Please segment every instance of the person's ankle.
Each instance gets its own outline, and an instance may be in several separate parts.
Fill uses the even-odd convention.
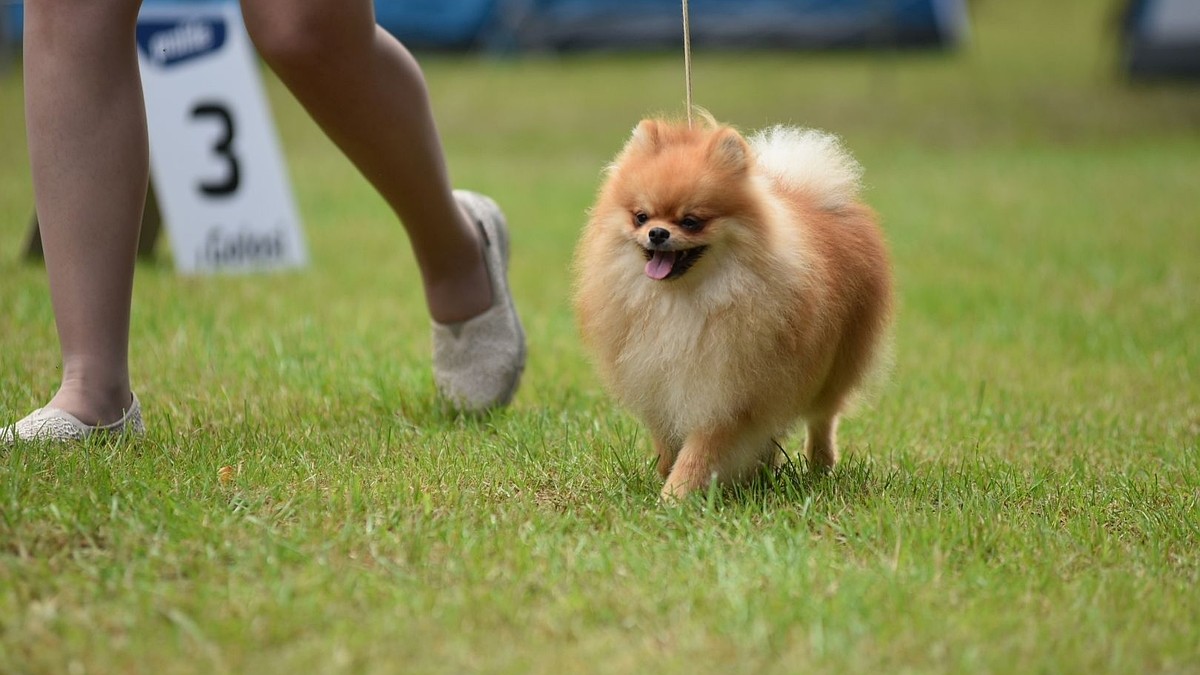
[[[492,307],[494,299],[486,268],[482,261],[477,268],[466,270],[459,269],[457,273],[433,280],[425,280],[425,290],[427,305],[433,320],[444,325],[459,323],[478,316]]]
[[[119,421],[128,411],[132,403],[132,394],[128,384],[120,385],[90,386],[78,381],[65,381],[60,389],[46,406],[66,411],[84,423],[93,426],[110,424]]]
[[[490,309],[494,301],[484,250],[485,243],[477,234],[478,230],[465,213],[464,230],[473,235],[462,248],[465,249],[450,263],[424,273],[424,283],[427,305],[434,321],[444,325],[459,323],[475,317]],[[475,260],[475,265],[463,264]]]

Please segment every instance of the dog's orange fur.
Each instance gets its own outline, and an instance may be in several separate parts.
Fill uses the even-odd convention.
[[[884,349],[892,312],[892,280],[887,251],[873,212],[858,200],[858,167],[831,136],[778,128],[748,144],[735,130],[710,122],[694,129],[661,121],[643,121],[610,169],[577,249],[575,306],[581,332],[602,377],[616,397],[647,424],[653,439],[665,499],[676,499],[717,479],[722,482],[739,481],[775,457],[775,442],[802,418],[807,424],[806,455],[814,467],[831,468],[839,460],[835,436],[838,419]],[[709,247],[682,276],[660,280],[650,277],[648,232],[657,228],[668,230],[672,248]],[[704,226],[685,228],[689,216]]]

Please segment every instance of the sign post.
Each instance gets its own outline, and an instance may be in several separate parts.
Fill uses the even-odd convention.
[[[180,4],[151,4],[143,7],[135,33],[146,101],[150,147],[151,173],[177,268],[184,273],[259,271],[306,265],[307,251],[281,153],[257,69],[257,63],[236,2]]]
[[[157,238],[159,217],[168,234],[176,268],[183,274],[265,271],[307,265],[307,251],[289,181],[257,69],[257,63],[236,2],[194,3],[144,5],[138,18],[136,40],[146,106],[150,151],[150,185],[138,254],[148,255]],[[27,256],[36,257],[42,252],[36,214],[26,249]]]

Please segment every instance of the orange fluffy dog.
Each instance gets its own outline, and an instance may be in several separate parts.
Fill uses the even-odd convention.
[[[817,468],[832,468],[839,458],[834,438],[838,419],[884,350],[892,311],[892,282],[886,246],[872,211],[858,200],[860,167],[832,136],[816,131],[777,127],[746,140],[733,129],[708,120],[695,128],[654,120],[642,121],[610,168],[577,250],[575,307],[584,340],[595,356],[600,374],[615,396],[643,420],[652,435],[665,500],[677,499],[715,479],[722,483],[741,480],[775,458],[775,441],[802,419],[807,423],[806,457]]]

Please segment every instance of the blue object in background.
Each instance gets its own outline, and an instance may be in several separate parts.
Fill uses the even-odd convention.
[[[375,0],[376,21],[408,46],[462,49],[474,47],[492,19],[498,3],[494,0]]]
[[[377,21],[404,42],[410,46],[455,49],[463,49],[473,47],[492,17],[498,0],[375,0]],[[23,3],[19,0],[0,0],[0,7],[3,11],[3,33],[0,38],[9,43],[20,43],[24,16]],[[167,2],[201,3],[208,2],[230,2],[236,0],[144,0],[144,4]]]
[[[965,0],[690,0],[692,43],[699,47],[814,49],[857,47],[948,47],[964,42],[968,33]],[[681,8],[679,0],[525,0],[524,16],[514,22],[511,11],[504,14],[517,49],[553,50],[576,49],[650,49],[677,48],[682,41]]]
[[[0,11],[4,12],[0,20],[0,44],[20,43],[24,14],[22,2],[8,3],[0,0]]]
[[[406,44],[415,48],[456,49],[484,48],[503,51],[634,50],[678,48],[682,36],[680,0],[375,0],[377,21]],[[956,45],[967,38],[966,0],[691,0],[692,38],[697,47],[808,49],[901,46],[945,47]],[[1,0],[4,13],[7,42],[19,42],[24,6],[19,0]],[[236,0],[144,0],[149,4],[160,2],[231,2]]]
[[[1200,0],[1130,0],[1125,8],[1122,24],[1122,66],[1132,78],[1157,78],[1200,79]]]

